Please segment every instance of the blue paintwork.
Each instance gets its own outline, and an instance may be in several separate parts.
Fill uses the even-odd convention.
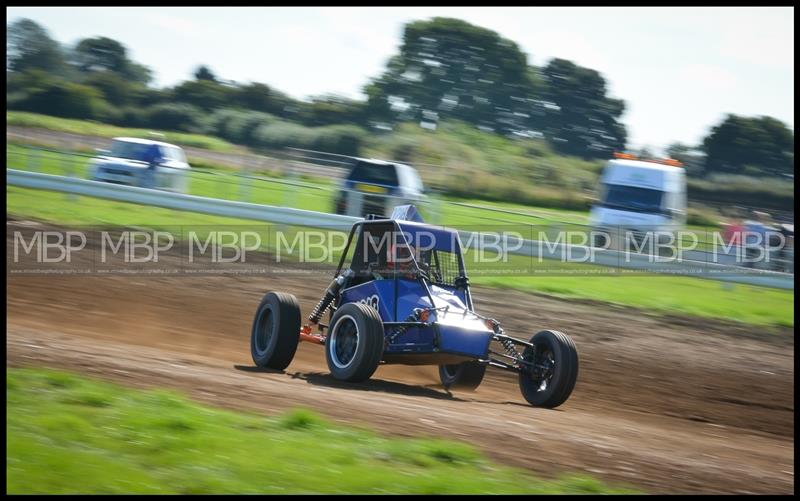
[[[404,235],[409,245],[422,248],[432,248],[437,250],[461,254],[461,246],[458,232],[445,228],[433,226],[423,223],[411,221],[396,221],[397,225]]]
[[[363,302],[376,309],[384,322],[405,321],[415,308],[424,308],[449,306],[448,312],[438,311],[430,315],[429,321],[433,321],[437,325],[423,328],[411,327],[386,348],[386,353],[449,353],[484,359],[488,357],[488,350],[493,332],[486,327],[482,320],[471,313],[466,305],[465,292],[448,287],[430,285],[434,301],[433,306],[422,284],[414,280],[398,278],[399,279],[374,280],[343,290],[340,304],[355,302]],[[386,336],[393,334],[393,328],[385,328]],[[438,328],[438,345],[436,332]]]

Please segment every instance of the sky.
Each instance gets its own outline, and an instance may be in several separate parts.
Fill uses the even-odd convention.
[[[388,59],[399,51],[404,23],[440,16],[453,17],[493,30],[518,44],[527,55],[529,64],[540,66],[556,56],[602,72],[608,83],[609,95],[625,100],[627,108],[622,118],[628,129],[629,148],[647,147],[657,152],[670,143],[699,144],[704,136],[729,113],[751,116],[768,115],[780,119],[793,129],[794,91],[794,7],[662,7],[213,7],[7,7],[7,23],[26,17],[43,25],[54,39],[70,45],[85,37],[106,36],[125,44],[131,58],[154,69],[156,86],[169,86],[190,78],[198,65],[206,64],[221,78],[240,82],[261,81],[298,99],[329,93],[363,99],[362,86],[382,72]]]

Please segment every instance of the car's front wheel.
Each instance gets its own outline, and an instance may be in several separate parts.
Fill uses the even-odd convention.
[[[365,380],[372,376],[382,359],[384,348],[384,335],[383,324],[379,315],[375,309],[363,303],[347,303],[336,310],[331,320],[329,332],[325,343],[326,357],[330,372],[334,378],[345,381],[356,382]]]
[[[554,408],[564,403],[572,393],[577,379],[578,369],[578,357],[576,348],[574,343],[567,335],[557,331],[546,330],[538,333],[532,337],[530,341],[533,347],[527,347],[523,353],[524,364],[519,374],[519,385],[524,398],[532,405],[538,407]]]

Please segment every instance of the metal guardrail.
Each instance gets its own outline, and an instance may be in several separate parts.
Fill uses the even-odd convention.
[[[331,228],[348,230],[358,218],[291,208],[264,205],[190,195],[160,190],[136,187],[11,169],[7,169],[7,184],[22,187],[62,192],[171,209],[281,224]]]
[[[281,224],[333,229],[346,231],[360,218],[299,209],[256,204],[163,191],[11,169],[7,169],[7,185],[62,192],[178,210]],[[596,249],[570,244],[517,239],[508,241],[514,247],[509,253],[533,258],[560,259],[569,252],[573,255],[583,256],[592,251],[595,259],[589,264],[610,267],[650,271],[658,273],[674,274],[782,289],[794,290],[794,274],[762,270],[744,270],[740,267],[701,261],[683,260],[662,261],[654,264],[653,256],[603,249]],[[461,231],[460,236],[466,243],[481,237],[480,233]]]

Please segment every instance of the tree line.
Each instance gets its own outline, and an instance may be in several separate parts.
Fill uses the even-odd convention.
[[[290,145],[357,155],[366,134],[392,130],[398,123],[413,122],[433,130],[441,120],[460,120],[489,133],[520,138],[542,138],[558,152],[587,159],[606,158],[626,147],[627,131],[620,119],[626,108],[623,100],[609,96],[605,78],[597,71],[557,57],[540,67],[532,65],[517,44],[493,31],[448,17],[407,23],[399,52],[389,59],[384,71],[364,85],[365,101],[333,95],[316,96],[306,101],[294,99],[267,84],[256,82],[240,83],[223,80],[205,65],[198,68],[192,78],[169,88],[153,88],[151,69],[130,59],[125,45],[108,37],[85,38],[69,48],[52,39],[43,27],[25,18],[7,26],[7,108],[59,116],[97,120],[117,125],[205,133],[248,146],[270,148]],[[793,175],[793,131],[774,118],[728,116],[712,129],[700,145],[671,144],[668,152],[695,167],[697,174]]]

